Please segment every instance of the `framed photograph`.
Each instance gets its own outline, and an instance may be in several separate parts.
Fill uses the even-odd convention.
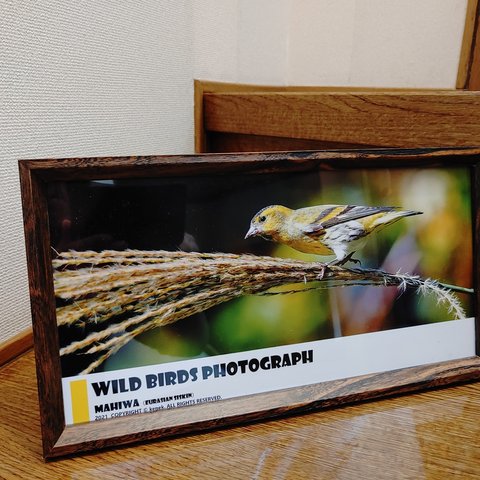
[[[44,455],[48,458],[94,449],[189,433],[480,378],[478,307],[479,186],[480,149],[396,149],[283,153],[20,160],[20,171]]]

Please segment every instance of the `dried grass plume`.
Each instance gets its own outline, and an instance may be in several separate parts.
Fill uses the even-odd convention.
[[[455,318],[463,318],[465,314],[456,296],[447,288],[435,281],[404,274],[390,274],[377,270],[355,268],[351,269],[326,264],[244,254],[212,253],[198,253],[128,250],[124,251],[82,252],[72,251],[60,253],[53,261],[55,294],[58,299],[57,322],[59,327],[83,327],[87,324],[94,325],[96,330],[79,340],[75,340],[61,347],[60,354],[96,354],[96,359],[81,373],[90,373],[133,338],[147,330],[173,323],[219,304],[244,295],[257,295],[286,294],[305,290],[357,285],[397,286],[402,290],[415,287],[421,294],[434,294],[438,302],[446,304]],[[292,289],[279,291],[273,289],[292,283]]]

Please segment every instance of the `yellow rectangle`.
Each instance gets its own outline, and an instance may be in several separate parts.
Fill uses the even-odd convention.
[[[87,422],[90,422],[88,399],[87,380],[78,380],[70,382],[72,413],[73,424]]]

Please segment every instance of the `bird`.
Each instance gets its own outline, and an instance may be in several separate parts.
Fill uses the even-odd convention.
[[[291,209],[282,205],[271,205],[261,209],[252,219],[245,239],[258,236],[264,239],[284,244],[300,252],[325,256],[335,255],[335,259],[329,264],[342,265],[349,261],[361,263],[352,256],[362,246],[367,236],[373,232],[393,223],[404,217],[422,214],[420,211],[404,210],[398,207],[384,206],[338,205],[322,205],[312,206],[296,209]]]

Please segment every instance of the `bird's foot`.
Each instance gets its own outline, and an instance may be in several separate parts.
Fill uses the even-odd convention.
[[[349,261],[353,263],[361,265],[361,261],[352,257],[355,252],[352,252],[349,254],[344,258],[340,260],[332,260],[334,261],[328,263],[328,265],[341,266],[345,265]]]

